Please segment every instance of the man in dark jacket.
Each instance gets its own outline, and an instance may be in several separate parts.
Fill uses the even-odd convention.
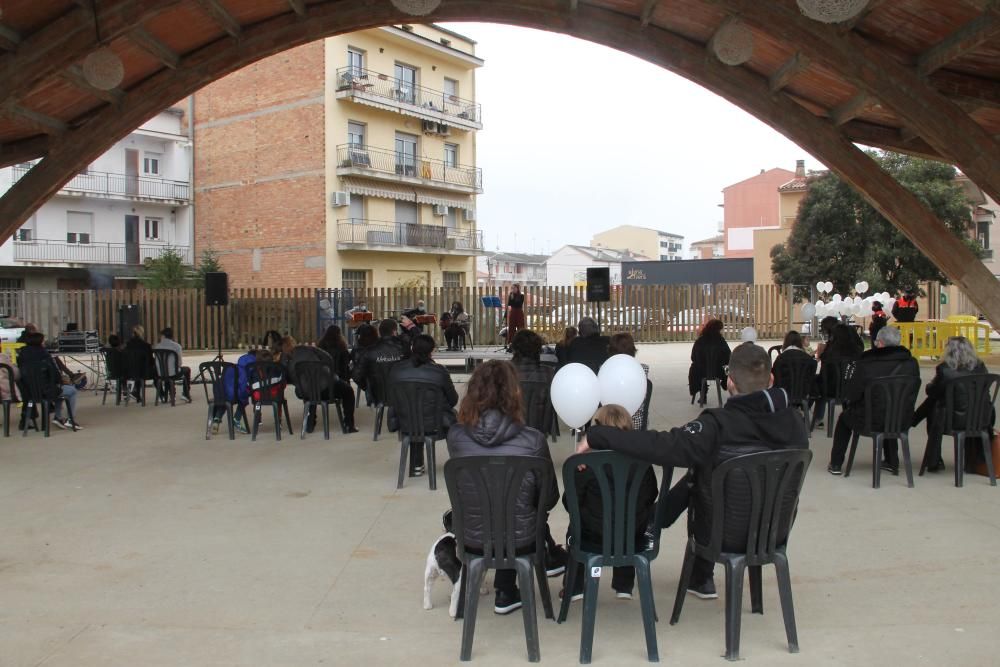
[[[653,464],[691,469],[688,475],[668,492],[663,528],[670,525],[688,508],[688,530],[701,544],[710,540],[712,508],[711,476],[714,469],[730,458],[757,452],[808,447],[808,434],[799,414],[788,406],[785,390],[770,387],[772,380],[769,357],[762,347],[748,343],[737,347],[731,355],[727,385],[731,396],[723,408],[704,409],[697,419],[682,427],[664,431],[622,431],[604,426],[592,427],[576,449],[580,453],[590,449],[611,449]],[[713,576],[714,563],[696,557],[688,591],[702,599],[717,599]]]
[[[145,370],[144,375],[144,380],[150,380],[155,378],[155,363],[152,346],[144,338],[144,327],[141,325],[135,325],[132,330],[132,336],[126,343],[124,347],[127,359],[134,357],[135,361],[130,363],[138,363],[138,359],[144,359]],[[142,388],[137,382],[132,391],[132,395],[136,400],[140,399]],[[131,367],[128,373],[132,373]]]
[[[373,393],[374,400],[378,403],[384,402],[385,398],[384,394],[385,388],[381,386],[379,373],[383,377],[388,375],[388,369],[397,362],[409,356],[410,352],[409,344],[396,335],[397,331],[397,321],[388,318],[381,321],[378,328],[380,337],[377,342],[364,350],[352,369],[351,376],[355,383]]]
[[[852,375],[847,379],[845,408],[837,422],[834,433],[834,439],[828,473],[835,475],[842,474],[841,469],[852,432],[864,428],[864,391],[874,378],[888,376],[907,375],[919,378],[919,365],[907,349],[900,346],[901,332],[894,327],[886,327],[879,331],[874,348],[863,353],[854,366]],[[898,475],[898,449],[895,441],[886,441],[883,447],[883,457],[882,468]],[[873,429],[881,428],[881,418],[884,411],[882,394],[878,392],[873,398]],[[908,399],[911,414],[916,397],[916,390]]]
[[[899,322],[914,322],[919,309],[915,291],[909,288],[901,298],[894,303],[892,310],[892,315],[895,320]]]
[[[446,369],[432,360],[432,353],[436,346],[434,339],[428,335],[422,334],[415,337],[412,344],[410,357],[393,365],[388,376],[387,391],[391,392],[394,386],[407,382],[418,382],[434,384],[439,387],[443,395],[444,412],[440,417],[442,428],[436,435],[438,439],[443,439],[451,425],[455,423],[455,414],[454,409],[458,402],[458,396],[450,375]],[[419,476],[425,474],[423,441],[410,443],[410,476]],[[396,431],[402,426],[393,406],[389,405],[387,423],[390,431]],[[425,428],[439,419],[439,415],[429,413],[430,406],[422,406],[423,412],[417,417],[422,418]]]
[[[54,421],[59,428],[79,430],[83,429],[77,421],[76,405],[77,389],[66,380],[58,367],[55,359],[44,346],[44,335],[36,330],[25,336],[25,346],[18,351],[17,364],[21,377],[21,396],[28,396],[28,378],[38,372],[42,380],[42,391],[44,399],[56,401]],[[63,403],[60,398],[66,399],[72,418],[62,415]],[[22,428],[24,419],[28,418],[26,411],[22,411],[21,422]]]
[[[358,431],[355,425],[355,397],[349,384],[340,377],[334,358],[326,351],[316,346],[298,345],[293,337],[287,336],[282,339],[282,354],[281,363],[287,369],[289,383],[296,387],[295,396],[301,400],[307,397],[300,388],[296,368],[298,364],[305,362],[320,362],[330,369],[331,386],[322,392],[321,397],[325,399],[339,399],[344,417],[344,426],[347,433],[354,433]],[[306,421],[306,433],[314,432],[317,420],[317,405],[311,404]]]
[[[579,334],[570,344],[567,350],[566,363],[580,363],[587,366],[597,374],[601,366],[610,356],[608,348],[609,344],[609,337],[601,336],[599,326],[591,317],[583,317],[577,327]]]

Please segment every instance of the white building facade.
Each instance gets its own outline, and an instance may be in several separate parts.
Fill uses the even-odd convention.
[[[648,260],[648,257],[634,253],[606,248],[572,245],[566,245],[555,251],[545,263],[548,286],[567,286],[586,287],[586,269],[592,267],[609,267],[611,285],[622,285],[621,266],[623,260],[627,261]]]

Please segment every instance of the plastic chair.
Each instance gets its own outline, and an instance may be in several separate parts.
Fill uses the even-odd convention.
[[[566,620],[575,586],[577,563],[584,564],[584,585],[583,614],[579,662],[588,665],[591,661],[596,618],[599,577],[592,576],[604,566],[632,566],[636,570],[648,660],[655,663],[659,660],[655,626],[656,618],[651,581],[650,562],[658,554],[658,539],[646,550],[636,551],[636,512],[638,495],[643,478],[651,465],[614,452],[596,451],[570,456],[564,463],[562,469],[563,484],[570,520],[566,585],[558,619],[559,624]],[[576,485],[577,466],[585,464],[600,486],[603,509],[602,543],[599,547],[582,543],[581,513]]]
[[[146,406],[146,380],[155,379],[155,368],[151,365],[154,363],[150,357],[143,349],[124,349],[123,353],[125,361],[125,367],[126,389],[124,397],[126,407],[133,396],[133,391],[137,392],[139,396],[137,400],[141,405]]]
[[[862,431],[854,431],[847,463],[843,477],[849,477],[852,468],[859,439],[862,435],[873,438],[873,488],[880,488],[881,465],[883,445],[886,439],[898,440],[902,449],[908,488],[914,487],[908,437],[908,433],[912,420],[917,393],[921,382],[919,377],[898,375],[873,378],[865,388],[864,395],[864,425]],[[874,402],[876,396],[881,396],[883,400],[881,414],[876,414]]]
[[[790,406],[798,408],[802,412],[804,426],[811,437],[809,403],[809,396],[815,376],[817,364],[816,360],[804,355],[796,355],[793,360],[784,362],[776,367],[771,366],[776,372],[774,378],[774,386],[782,388],[787,392]]]
[[[228,400],[225,388],[227,380],[231,385],[231,394],[234,398],[239,396],[239,371],[237,366],[231,363],[218,361],[202,362],[199,366],[199,374],[198,378],[204,389],[208,410],[205,438],[210,440],[213,421],[216,407],[225,407],[230,441],[235,439],[235,431],[233,422],[236,411],[239,410],[244,424],[248,423],[245,408],[237,399],[233,401]]]
[[[522,402],[524,410],[524,423],[542,433],[547,437],[552,437],[554,442],[557,438],[557,433],[555,427],[556,417],[550,396],[550,383],[539,381],[522,381],[520,383],[522,395]]]
[[[255,442],[262,419],[262,406],[267,405],[272,406],[274,417],[276,441],[281,441],[282,418],[282,411],[285,416],[289,434],[293,434],[291,420],[287,402],[284,396],[284,387],[286,380],[284,368],[279,364],[272,362],[257,362],[254,366],[255,377],[251,379],[251,399],[253,403],[253,419],[251,431],[251,440]],[[253,400],[254,392],[259,396],[259,400]]]
[[[726,377],[717,377],[719,366],[719,352],[715,347],[710,347],[705,353],[707,375],[702,377],[700,381],[700,386],[699,405],[704,407],[707,403],[707,398],[708,386],[710,382],[714,382],[716,386],[718,403],[720,407],[723,405],[722,390],[722,386],[727,381]]]
[[[649,420],[649,406],[650,406],[653,389],[653,383],[647,378],[646,382],[647,386],[645,397],[643,402],[639,410],[640,421],[636,430],[643,431],[648,430]]]
[[[827,437],[832,438],[834,426],[836,407],[844,405],[846,394],[846,375],[852,369],[855,362],[851,361],[842,361],[840,362],[823,362],[820,372],[820,383],[823,390],[823,395],[817,398],[817,401],[825,401],[825,409],[827,424]],[[809,431],[813,430],[819,411],[814,411]]]
[[[30,363],[20,367],[21,372],[22,402],[22,438],[27,436],[29,418],[33,422],[35,429],[39,431],[37,422],[32,415],[35,408],[39,408],[45,437],[50,437],[50,407],[61,401],[66,402],[67,417],[73,423],[72,430],[76,432],[75,420],[68,399],[62,395],[61,389],[62,379],[61,375],[54,363]]]
[[[974,374],[951,379],[945,383],[945,413],[944,434],[954,438],[955,486],[962,487],[965,463],[965,440],[969,438],[979,438],[982,445],[991,486],[997,485],[991,450],[990,431],[993,419],[994,406],[1000,386],[1000,375],[992,374]],[[926,452],[918,475],[923,475],[927,467]]]
[[[457,543],[457,554],[463,564],[463,570],[457,618],[463,618],[460,660],[470,661],[474,636],[480,587],[487,569],[516,569],[522,604],[522,610],[529,661],[537,663],[540,659],[533,577],[537,580],[546,618],[554,618],[544,564],[548,496],[553,471],[551,461],[542,457],[520,456],[477,456],[451,459],[444,465],[444,475],[453,513],[453,530]],[[525,484],[537,492],[534,542],[515,544],[514,525],[517,500]],[[482,525],[482,544],[470,544],[465,541],[466,526],[470,521],[472,508],[479,509],[475,519]],[[464,479],[476,490],[473,498],[459,486]]]
[[[6,364],[0,364],[0,376],[0,381],[7,385],[7,398],[2,400],[2,404],[4,424],[4,437],[10,437],[10,423],[11,405],[16,399],[17,394],[16,389],[16,384],[14,378],[14,368]]]
[[[384,416],[387,405],[387,397],[388,377],[393,363],[375,363],[375,371],[368,381],[369,387],[376,412],[373,429],[373,441],[377,441],[382,429]]]
[[[700,544],[693,535],[688,541],[670,623],[675,625],[680,617],[696,556],[724,565],[726,573],[725,616],[726,660],[739,660],[739,652],[744,572],[749,567],[752,613],[763,614],[761,567],[774,563],[789,652],[798,653],[798,644],[786,547],[796,513],[800,492],[813,454],[808,448],[749,454],[729,459],[712,472],[712,523],[708,544]]]
[[[110,383],[114,382],[115,392],[115,405],[120,405],[123,393],[123,383],[127,383],[127,362],[124,354],[122,350],[115,348],[103,348],[100,350],[105,368],[105,381],[102,399],[102,405],[105,405],[108,392],[110,389]]]
[[[783,349],[781,345],[775,345],[768,348],[767,352],[773,368],[774,361],[781,353]]]
[[[425,446],[426,465],[430,490],[436,490],[435,440],[444,436],[442,420],[445,407],[445,399],[442,389],[436,383],[416,381],[394,382],[389,386],[388,404],[392,406],[399,423],[400,459],[398,473],[397,488],[402,488],[407,465],[411,442],[423,442]]]
[[[175,406],[176,390],[175,382],[183,378],[178,356],[175,351],[164,349],[153,349],[156,374],[155,386],[156,394],[154,405],[159,405],[161,394],[169,396],[170,406]],[[170,369],[174,369],[174,373],[170,374]]]
[[[300,431],[300,439],[305,439],[307,422],[310,406],[322,407],[323,431],[325,440],[330,440],[329,419],[329,406],[331,402],[335,404],[342,427],[343,423],[342,409],[339,400],[332,398],[333,376],[329,366],[319,361],[308,361],[295,364],[296,390],[296,395],[303,400],[303,419]]]

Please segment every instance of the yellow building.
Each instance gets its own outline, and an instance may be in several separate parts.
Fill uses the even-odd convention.
[[[596,234],[592,237],[591,246],[598,248],[606,248],[629,251],[647,257],[664,261],[681,259],[683,236],[678,235],[649,228],[625,224]]]
[[[778,188],[779,227],[756,229],[753,236],[754,284],[769,284],[773,282],[770,252],[775,245],[783,244],[787,241],[796,220],[799,206],[808,191],[808,179],[803,160],[797,160],[795,177]]]
[[[475,70],[484,63],[475,54],[475,41],[434,25],[399,25],[357,32],[324,40],[327,77],[325,113],[327,208],[327,283],[336,287],[457,287],[475,284],[475,256],[482,252],[482,236],[476,225],[476,195],[482,192],[482,173],[476,166],[476,131],[482,128],[480,106],[476,103]]]

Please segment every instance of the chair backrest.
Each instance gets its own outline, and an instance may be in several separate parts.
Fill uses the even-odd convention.
[[[570,548],[574,556],[583,554],[581,542],[582,530],[582,519],[577,481],[578,466],[587,465],[582,477],[586,479],[592,475],[600,489],[602,510],[602,540],[601,551],[607,565],[631,565],[628,559],[636,554],[636,533],[641,533],[645,526],[637,526],[637,501],[643,478],[651,467],[649,463],[631,458],[613,451],[594,451],[584,454],[575,454],[566,459],[562,468],[563,485],[567,508],[570,516]],[[586,558],[580,557],[581,562]]]
[[[768,348],[767,352],[773,367],[775,359],[781,354],[782,350],[782,345],[775,345]]]
[[[948,380],[945,384],[945,433],[966,431],[977,432],[988,431],[993,420],[993,407],[1000,389],[1000,375],[992,374],[971,374]]]
[[[649,410],[653,389],[653,384],[647,377],[646,384],[646,392],[644,400],[638,412],[639,420],[636,430],[644,431],[648,430],[649,422]]]
[[[178,356],[175,351],[166,349],[154,349],[153,352],[157,376],[163,378],[172,378],[176,376],[180,373],[179,361]]]
[[[393,365],[399,362],[387,362],[385,363],[375,363],[373,373],[369,380],[369,388],[372,393],[373,400],[377,404],[384,404],[387,400],[388,377]]]
[[[722,553],[745,553],[749,565],[770,563],[776,550],[786,545],[797,510],[799,496],[812,455],[809,449],[789,449],[749,454],[729,459],[713,470],[712,477],[712,528],[709,546],[702,548],[704,558],[714,560]]]
[[[815,360],[805,355],[796,354],[775,367],[774,385],[781,388],[785,389],[789,396],[790,405],[800,405],[806,401],[811,390],[817,364]]]
[[[841,402],[845,397],[847,382],[846,377],[854,365],[854,361],[823,361],[820,373],[823,392],[823,396],[827,398],[834,398]]]
[[[313,401],[321,401],[324,391],[328,391],[333,382],[333,374],[327,364],[319,361],[306,361],[295,364],[296,391],[304,400]],[[329,392],[326,397],[329,399]]]
[[[398,421],[400,434],[419,439],[432,435],[440,434],[443,429],[442,422],[445,404],[445,398],[441,388],[437,383],[420,381],[400,381],[388,384],[388,403],[394,410]]]
[[[149,355],[145,350],[132,348],[134,349],[124,349],[123,354],[125,359],[126,373],[126,377],[130,380],[141,380],[153,378],[155,369],[151,367],[151,361]]]
[[[720,348],[714,345],[707,345],[702,348],[704,352],[705,366],[704,368],[705,378],[709,380],[718,379],[725,380],[725,373],[721,363]]]
[[[873,378],[865,388],[864,394],[865,416],[865,432],[902,433],[909,429],[912,421],[915,403],[921,381],[919,377],[907,375],[895,375]]]
[[[281,399],[279,388],[285,381],[285,368],[278,363],[268,361],[258,361],[252,367],[252,374],[250,379],[252,394],[259,398],[258,403],[268,405],[275,399]]]
[[[481,551],[489,567],[513,569],[518,547],[524,547],[515,543],[515,526],[517,501],[522,489],[526,487],[536,489],[538,494],[535,517],[536,551],[543,549],[551,471],[552,465],[546,458],[529,456],[473,456],[448,459],[444,467],[445,480],[453,513],[453,531],[456,537],[460,557],[470,547]],[[478,523],[482,533],[482,544],[467,544],[467,526]],[[478,510],[475,517],[469,509]],[[471,490],[475,498],[467,497]]]
[[[526,381],[522,380],[520,384],[522,395],[522,402],[524,410],[524,424],[538,430],[544,434],[550,433],[555,415],[550,396],[550,383],[538,381]]]
[[[0,363],[0,381],[6,386],[6,390],[1,393],[9,398],[4,400],[13,400],[17,395],[14,377],[14,368],[7,364]]]
[[[117,348],[102,348],[100,351],[105,365],[105,369],[108,380],[123,380],[127,378],[127,362],[124,354],[122,350]]]
[[[21,377],[20,381],[23,392],[23,400],[30,401],[53,400],[61,395],[62,378],[54,362],[46,361],[37,361],[20,365]]]
[[[207,402],[213,404],[223,404],[228,400],[225,385],[227,371],[230,377],[232,397],[239,397],[238,387],[239,383],[239,369],[235,364],[218,361],[209,361],[199,364],[199,376],[204,389]]]

